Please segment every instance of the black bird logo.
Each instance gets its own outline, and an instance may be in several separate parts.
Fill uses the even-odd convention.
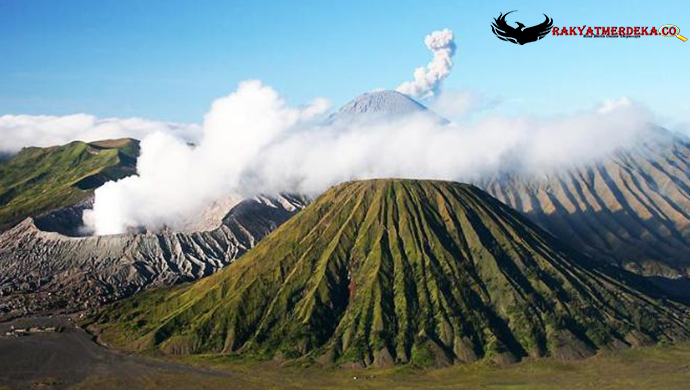
[[[499,39],[517,44],[523,45],[530,42],[534,42],[541,39],[549,33],[553,25],[553,20],[544,14],[546,20],[540,24],[531,27],[525,28],[525,25],[519,22],[515,22],[518,26],[518,28],[514,28],[508,25],[505,19],[507,15],[515,11],[511,11],[503,15],[502,13],[498,18],[494,18],[494,22],[492,24],[492,29],[494,33]]]

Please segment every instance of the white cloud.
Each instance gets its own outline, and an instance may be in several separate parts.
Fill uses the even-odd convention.
[[[622,97],[618,99],[611,99],[605,100],[601,106],[598,110],[599,113],[607,113],[618,109],[630,107],[632,104],[631,100],[627,97]]]
[[[493,109],[504,102],[502,99],[498,98],[487,99],[479,93],[471,90],[444,90],[439,95],[429,102],[429,107],[435,112],[448,119],[458,122],[464,122],[482,112]]]
[[[514,170],[529,173],[565,167],[587,162],[606,156],[617,148],[633,145],[649,129],[650,113],[638,106],[630,104],[604,111],[596,110],[572,115],[548,118],[540,117],[511,117],[487,115],[468,123],[440,124],[432,118],[422,115],[369,123],[359,123],[346,127],[329,126],[295,131],[262,149],[244,174],[249,180],[241,183],[254,191],[295,191],[315,194],[334,184],[345,180],[381,177],[397,177],[467,181],[506,170]]]
[[[129,137],[139,139],[155,132],[167,132],[189,141],[195,141],[201,133],[201,127],[197,125],[155,121],[138,118],[111,118],[99,119],[94,116],[85,114],[73,114],[75,115],[57,116],[5,115],[0,117],[0,152],[13,153],[26,146],[50,146],[64,144],[74,140],[91,141]]]
[[[422,114],[395,119],[324,125],[313,117],[322,113],[327,106],[322,99],[307,107],[291,108],[273,89],[255,81],[242,83],[236,92],[215,101],[205,119],[203,134],[197,147],[189,147],[183,141],[164,133],[147,136],[143,141],[137,176],[106,184],[97,190],[94,210],[86,215],[85,220],[98,234],[120,233],[131,227],[145,226],[151,229],[171,226],[215,199],[234,193],[244,194],[290,192],[317,194],[332,185],[345,180],[381,177],[396,177],[466,181],[507,169],[533,172],[587,162],[605,155],[618,148],[634,144],[638,135],[648,129],[650,117],[647,111],[630,102],[613,105],[608,103],[591,111],[560,117],[510,117],[487,115],[468,123],[439,124],[437,120]]]

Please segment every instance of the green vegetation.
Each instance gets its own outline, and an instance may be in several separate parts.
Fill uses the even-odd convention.
[[[55,209],[72,205],[89,197],[95,189],[107,181],[121,178],[136,173],[136,161],[139,151],[138,141],[130,139],[122,139],[87,143],[75,141],[66,145],[45,148],[31,147],[22,149],[16,156],[0,164],[0,231],[10,227],[27,217]]]
[[[598,351],[658,342],[673,342],[688,339],[688,308],[665,299],[633,274],[594,262],[567,247],[489,195],[472,186],[442,181],[373,180],[347,183],[332,188],[296,216],[289,220],[236,262],[221,271],[194,284],[146,292],[109,307],[92,320],[91,328],[100,332],[101,339],[126,349],[178,355],[200,354],[221,356],[236,355],[254,360],[290,360],[293,364],[356,367],[381,367],[409,363],[408,367],[444,366],[457,362],[509,363],[529,357],[551,357],[561,360],[591,356]]]

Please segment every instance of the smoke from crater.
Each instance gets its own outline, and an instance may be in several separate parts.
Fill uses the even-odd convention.
[[[418,67],[414,73],[414,80],[402,83],[397,89],[397,91],[415,98],[426,99],[438,95],[440,91],[443,81],[450,75],[453,64],[453,58],[456,48],[453,32],[447,29],[432,32],[426,36],[424,42],[427,48],[433,52],[433,60],[425,67]]]

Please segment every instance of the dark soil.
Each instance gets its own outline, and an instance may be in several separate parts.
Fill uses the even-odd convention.
[[[26,318],[0,324],[0,387],[21,388],[45,387],[59,389],[81,382],[88,377],[118,377],[127,379],[156,374],[200,374],[216,376],[230,376],[223,372],[196,368],[191,366],[162,361],[147,357],[130,355],[107,349],[94,342],[91,335],[73,324],[67,316],[45,317]],[[24,336],[9,336],[5,334],[12,326],[19,328],[28,328],[33,326],[48,327],[56,326],[62,329],[58,332],[36,333]]]

